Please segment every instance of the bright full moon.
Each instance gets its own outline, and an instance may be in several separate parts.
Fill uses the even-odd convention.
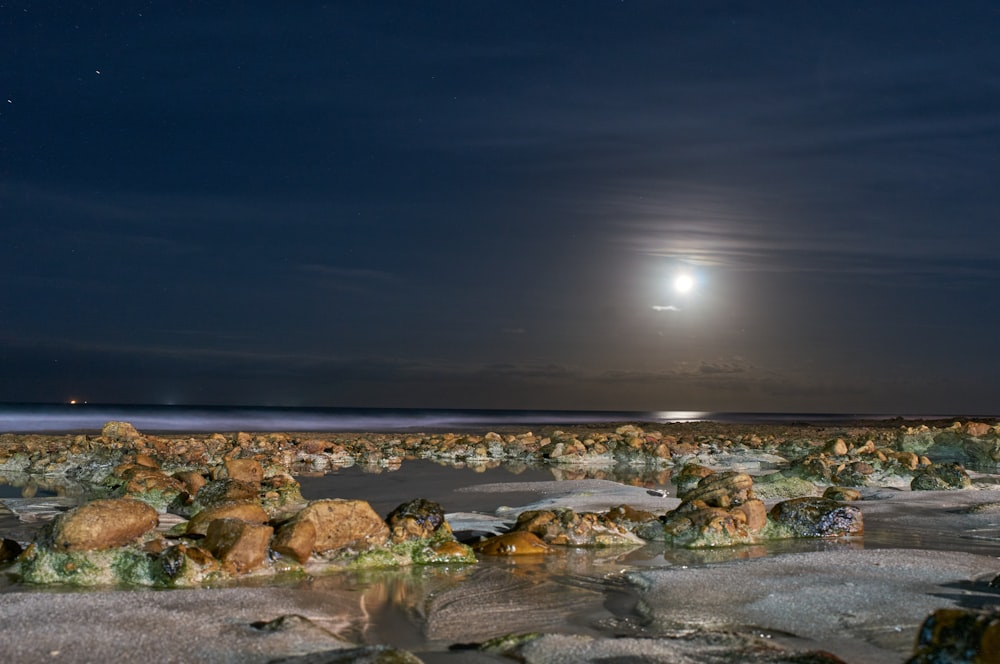
[[[694,286],[694,279],[688,274],[681,274],[676,277],[673,283],[674,288],[678,293],[685,294],[691,291]]]

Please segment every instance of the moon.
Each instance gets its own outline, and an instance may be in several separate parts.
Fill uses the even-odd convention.
[[[694,287],[695,283],[693,277],[687,273],[678,275],[674,280],[673,284],[674,290],[681,294],[689,293]]]

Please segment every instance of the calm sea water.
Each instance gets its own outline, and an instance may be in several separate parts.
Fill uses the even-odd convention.
[[[740,423],[789,422],[795,421],[832,422],[860,419],[889,419],[898,415],[817,413],[739,413],[684,411],[645,411],[473,410],[424,409],[244,407],[216,406],[158,406],[75,404],[0,404],[0,433],[99,431],[106,422],[114,420],[131,422],[139,431],[152,432],[180,431],[185,432],[265,431],[362,432],[466,430],[479,428],[541,424],[564,425],[589,423],[714,421]]]

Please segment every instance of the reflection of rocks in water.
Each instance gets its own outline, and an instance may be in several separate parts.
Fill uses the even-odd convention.
[[[558,581],[546,566],[517,564],[509,567],[492,566],[480,567],[470,572],[463,586],[433,594],[427,601],[424,628],[427,639],[454,642],[480,642],[505,634],[530,631],[565,630],[567,623],[572,624],[577,620],[573,616],[583,616],[601,609],[605,595],[598,590],[570,585]]]

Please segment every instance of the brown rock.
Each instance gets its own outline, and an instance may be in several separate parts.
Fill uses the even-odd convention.
[[[840,502],[847,502],[858,501],[862,499],[862,494],[856,489],[837,486],[830,486],[823,493],[823,498]]]
[[[848,454],[848,447],[846,443],[843,439],[837,439],[829,442],[824,446],[823,451],[824,453],[835,456],[843,456]]]
[[[313,522],[309,520],[293,520],[280,528],[274,538],[271,546],[274,551],[293,558],[303,565],[309,558],[316,543],[316,528]]]
[[[992,427],[986,423],[980,422],[967,422],[964,428],[965,433],[971,436],[979,438],[986,436],[992,431]]]
[[[553,549],[535,535],[529,532],[521,531],[514,531],[485,539],[472,545],[475,551],[484,555],[499,556],[542,555],[552,553]]]
[[[712,507],[728,507],[732,505],[739,505],[754,497],[752,490],[753,480],[749,474],[732,471],[725,471],[711,474],[703,477],[695,488],[678,496],[685,502],[700,500]]]
[[[155,509],[144,503],[133,499],[123,498],[92,501],[59,516],[50,524],[47,538],[53,550],[66,552],[111,549],[134,541],[158,525],[158,515]]]
[[[157,491],[171,493],[179,493],[185,490],[184,484],[178,480],[157,469],[137,465],[124,472],[121,477],[127,480],[124,491],[125,495],[130,495],[146,493]]]
[[[261,566],[266,558],[269,544],[274,529],[269,526],[249,523],[240,519],[225,518],[214,520],[209,524],[203,546],[210,551],[215,558],[230,566],[238,573],[250,571]]]
[[[246,501],[218,504],[204,509],[195,514],[187,524],[187,533],[205,535],[211,522],[218,519],[238,519],[248,523],[263,524],[268,521],[268,515],[260,505],[254,502]]]
[[[406,540],[427,538],[434,534],[445,521],[443,508],[436,502],[424,499],[417,499],[400,505],[389,514],[386,520],[390,529],[392,541],[398,543]]]
[[[229,478],[209,481],[197,492],[196,501],[205,506],[209,506],[228,502],[254,500],[258,498],[260,488],[258,484]]]
[[[241,481],[260,484],[263,480],[264,472],[260,462],[255,459],[225,459],[223,468],[225,472],[224,477]]]
[[[132,424],[126,422],[114,421],[109,421],[104,426],[101,433],[102,437],[113,442],[125,443],[137,441],[143,438],[142,434],[136,430]]]
[[[714,474],[714,470],[696,463],[688,463],[677,472],[672,475],[671,481],[677,485],[678,495],[694,489],[704,477]]]
[[[732,508],[731,511],[734,515],[742,514],[745,518],[744,522],[747,529],[753,532],[761,530],[767,524],[767,510],[763,501],[756,499],[751,499],[740,505]]]
[[[607,520],[611,522],[629,527],[639,524],[657,520],[656,514],[643,510],[638,510],[626,504],[610,508],[604,515]]]
[[[143,453],[140,453],[135,455],[135,464],[139,466],[143,466],[155,469],[159,469],[159,464],[151,457],[147,454]]]
[[[312,522],[315,533],[311,553],[324,553],[341,549],[365,550],[386,544],[389,538],[389,528],[365,500],[357,500],[334,499],[314,501],[297,514],[290,522],[282,526],[279,536],[287,528],[298,529],[298,524],[304,521]],[[303,537],[294,533],[279,538],[283,541],[302,541]]]
[[[183,483],[186,492],[191,496],[195,496],[198,492],[207,482],[205,476],[200,473],[193,471],[183,471],[174,473],[173,477]]]
[[[896,460],[902,465],[910,470],[916,470],[920,464],[920,458],[915,453],[911,452],[903,451],[894,454]]]

